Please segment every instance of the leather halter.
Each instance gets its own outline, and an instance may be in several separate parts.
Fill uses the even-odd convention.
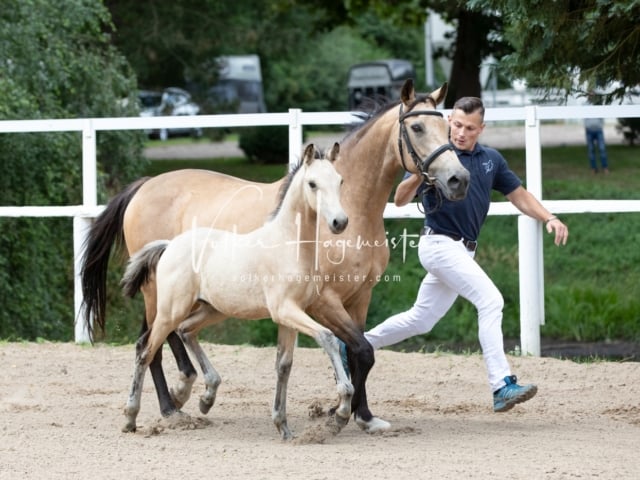
[[[412,116],[429,115],[439,116],[443,118],[443,114],[435,110],[420,110],[403,113],[403,104],[400,104],[400,114],[399,121],[400,125],[398,143],[401,161],[404,169],[408,170],[405,163],[402,145],[403,138],[407,149],[413,160],[416,167],[428,184],[433,184],[434,180],[428,173],[429,167],[438,156],[449,150],[453,150],[453,146],[449,143],[442,145],[434,150],[426,159],[422,160],[415,150],[410,140],[404,121],[408,117]]]

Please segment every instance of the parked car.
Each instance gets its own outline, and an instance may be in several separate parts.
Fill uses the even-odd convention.
[[[197,115],[200,111],[200,107],[193,101],[190,94],[186,91],[180,88],[174,87],[169,87],[160,92],[145,90],[141,90],[138,95],[140,103],[140,116],[146,117],[151,116]],[[202,128],[175,128],[169,129],[163,128],[161,129],[147,130],[146,133],[152,138],[158,138],[163,141],[167,139],[171,136],[190,135],[196,137],[202,136]]]

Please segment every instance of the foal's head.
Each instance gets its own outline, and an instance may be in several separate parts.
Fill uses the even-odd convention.
[[[339,144],[335,143],[323,158],[317,158],[315,148],[313,144],[308,145],[304,152],[303,160],[302,185],[304,198],[307,204],[321,217],[325,219],[332,233],[341,233],[347,226],[348,218],[342,207],[340,198],[343,179],[334,167],[334,163],[339,155]]]
[[[340,153],[340,145],[336,143],[327,152],[323,158],[317,158],[315,148],[312,143],[305,148],[303,159],[304,168],[302,181],[303,185],[304,198],[308,206],[317,212],[319,217],[324,217],[332,233],[341,233],[347,226],[349,219],[343,209],[340,200],[340,193],[343,181],[342,177],[334,167],[334,163]]]
[[[339,144],[335,143],[325,156],[321,157],[313,144],[309,144],[305,149],[302,160],[290,171],[279,192],[279,200],[276,208],[271,215],[271,220],[275,219],[284,210],[297,214],[301,203],[304,203],[305,209],[313,211],[320,217],[324,217],[332,233],[341,233],[347,226],[348,218],[342,207],[340,198],[343,179],[334,167],[334,163],[339,154]],[[296,200],[292,197],[288,199],[289,195],[296,194]]]

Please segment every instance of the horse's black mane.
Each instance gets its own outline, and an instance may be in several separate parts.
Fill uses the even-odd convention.
[[[356,124],[350,132],[344,137],[343,141],[353,136],[361,136],[383,115],[391,109],[400,105],[400,100],[395,101],[379,100],[373,100],[367,105],[368,109],[354,112],[355,116],[364,120],[363,122]],[[301,168],[303,162],[300,160],[288,173],[278,193],[278,200],[277,205],[269,217],[269,220],[273,219],[278,213],[282,205],[283,201],[295,175]],[[417,94],[414,100],[408,107],[408,111],[412,110],[415,106],[421,103],[432,103],[435,109],[436,105],[435,100],[428,94]],[[318,151],[316,151],[316,159],[320,156]]]
[[[370,99],[365,105],[366,109],[354,112],[355,116],[364,120],[362,123],[355,124],[351,131],[345,136],[344,140],[354,136],[363,136],[369,128],[382,116],[387,112],[401,103],[400,100],[390,101],[380,97],[376,100]],[[436,105],[435,100],[428,94],[417,94],[414,100],[408,107],[408,111],[412,110],[417,104],[424,103],[432,103],[435,109]]]

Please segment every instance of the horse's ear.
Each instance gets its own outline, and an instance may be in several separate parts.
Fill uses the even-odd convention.
[[[340,148],[340,146],[338,142],[335,142],[329,153],[327,157],[331,162],[333,162],[338,159]]]
[[[430,94],[431,98],[433,98],[436,104],[436,106],[441,103],[445,99],[448,88],[448,84],[446,81],[440,88],[434,91]]]
[[[303,157],[303,160],[305,164],[310,165],[313,161],[315,158],[315,148],[314,144],[309,144],[305,149]]]
[[[413,80],[412,78],[408,78],[403,85],[401,92],[401,98],[402,102],[406,105],[414,101],[415,99],[415,92]]]

